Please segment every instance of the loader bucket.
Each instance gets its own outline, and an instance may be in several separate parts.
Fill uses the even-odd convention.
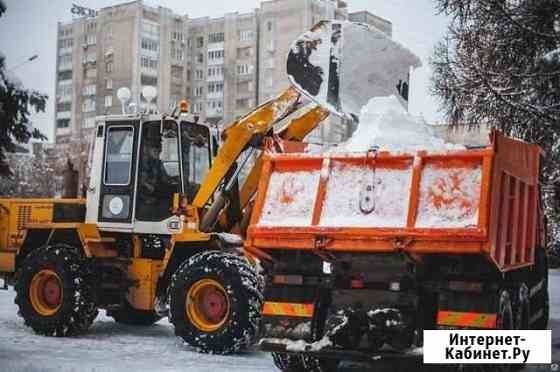
[[[357,119],[361,108],[374,96],[400,95],[407,99],[402,88],[404,84],[408,85],[408,76],[411,68],[420,66],[420,60],[410,51],[378,30],[365,24],[334,20],[320,22],[309,31],[303,34],[295,40],[290,49],[287,60],[287,73],[292,84],[303,94],[335,114],[350,119]]]

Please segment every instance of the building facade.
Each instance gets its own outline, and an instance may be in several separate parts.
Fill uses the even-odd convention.
[[[300,34],[322,19],[353,19],[371,24],[390,35],[392,31],[391,23],[368,12],[348,13],[346,4],[339,0],[276,0],[262,1],[259,8],[247,14],[228,13],[218,18],[190,18],[186,15],[180,15],[165,7],[150,7],[139,0],[100,9],[89,17],[76,18],[71,23],[58,23],[56,83],[55,136],[57,147],[77,164],[81,175],[85,173],[85,165],[96,116],[121,113],[122,109],[115,92],[121,87],[131,88],[131,102],[143,111],[148,104],[141,93],[143,86],[155,86],[158,93],[154,104],[160,112],[170,112],[181,98],[187,98],[191,104],[191,110],[199,114],[203,120],[222,125],[237,119],[257,105],[278,94],[289,85],[285,69],[285,59],[291,42]],[[348,127],[335,118],[319,128],[310,136],[312,142],[339,142],[349,136]]]

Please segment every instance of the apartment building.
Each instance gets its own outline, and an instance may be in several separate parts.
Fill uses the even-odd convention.
[[[285,59],[292,40],[321,19],[354,19],[372,24],[390,35],[391,23],[368,12],[348,13],[346,4],[339,0],[276,0],[262,1],[259,8],[248,14],[230,13],[218,18],[190,18],[186,15],[179,15],[164,7],[149,7],[140,0],[99,9],[95,16],[78,18],[69,23],[58,23],[56,86],[55,141],[69,152],[77,152],[83,157],[97,115],[121,113],[121,106],[115,92],[121,87],[130,87],[132,94],[131,102],[143,110],[148,104],[141,93],[143,86],[156,86],[158,94],[154,103],[160,112],[170,111],[183,96],[189,99],[193,111],[199,113],[202,119],[217,124],[229,123],[247,112],[260,103],[276,95],[289,85],[285,70]],[[315,142],[339,142],[348,136],[348,125],[333,119],[328,125],[322,126],[311,136]]]

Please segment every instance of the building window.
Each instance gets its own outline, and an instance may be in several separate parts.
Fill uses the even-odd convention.
[[[96,30],[96,23],[94,22],[89,22],[87,23],[86,24],[86,32],[95,32]]]
[[[267,31],[270,31],[268,32],[272,31],[273,25],[272,21],[267,21]]]
[[[159,38],[159,25],[154,23],[149,22],[145,20],[143,20],[141,26],[142,32],[146,35],[154,37]]]
[[[83,122],[83,128],[93,128],[95,125],[95,117],[87,117],[89,118],[85,118]]]
[[[237,58],[240,59],[251,57],[252,53],[252,48],[250,47],[246,47],[244,48],[238,48],[237,51]]]
[[[72,48],[73,44],[73,39],[69,38],[71,39],[64,39],[60,40],[59,44],[59,48],[61,49]]]
[[[72,93],[72,85],[70,84],[59,84],[58,89],[58,95],[61,97],[70,97],[71,99]]]
[[[199,97],[201,97],[202,96],[204,91],[203,92],[203,87],[195,87],[194,96]]]
[[[222,32],[218,33],[213,33],[209,35],[209,43],[214,43],[223,42],[224,40],[224,33]]]
[[[170,52],[171,56],[171,58],[179,61],[183,61],[184,59],[184,50],[181,48],[171,48]]]
[[[157,70],[158,68],[158,62],[156,59],[149,57],[145,56],[141,56],[141,67],[149,69],[152,69]]]
[[[59,62],[58,60],[59,66],[70,65],[72,64],[72,55],[70,54],[66,54],[68,55],[63,55],[59,57]]]
[[[89,35],[85,35],[85,44],[88,45],[92,45],[96,44],[96,35],[94,34],[87,34]]]
[[[184,34],[181,32],[177,31],[173,31],[172,33],[171,31],[171,40],[183,42],[184,40]]]
[[[214,92],[218,93],[223,92],[224,85],[222,82],[218,82],[216,83],[212,83],[208,84],[208,93],[214,93]]]
[[[190,81],[191,79],[191,70],[187,70],[187,81]]]
[[[203,63],[204,61],[204,57],[202,53],[199,53],[197,56],[197,62],[199,63]]]
[[[141,74],[140,78],[141,82],[141,85],[157,86],[157,77],[144,75],[145,74]]]
[[[203,109],[203,107],[202,103],[196,103],[194,106],[194,112],[197,113],[201,113]]]
[[[96,95],[96,85],[94,84],[89,84],[85,86],[84,87],[82,92],[83,96],[89,96]]]
[[[159,43],[156,41],[148,39],[143,38],[141,41],[141,47],[142,49],[154,52],[157,52],[159,49]]]
[[[198,80],[202,80],[203,78],[203,71],[201,70],[195,70],[195,79]]]
[[[89,79],[96,79],[97,75],[97,69],[95,68],[88,68],[85,72],[86,78]]]
[[[94,112],[96,109],[96,104],[95,99],[85,99],[82,106],[82,111],[86,113],[89,112]]]
[[[72,78],[72,71],[61,71],[63,72],[58,72],[58,80],[71,80]]]
[[[72,35],[72,28],[70,27],[65,29],[60,29],[59,32],[59,37],[67,37]]]
[[[111,73],[113,70],[113,62],[106,62],[105,67],[105,72],[107,73]]]
[[[223,59],[224,57],[224,50],[217,50],[213,51],[209,51],[208,54],[208,59],[210,60]]]
[[[242,109],[247,108],[251,105],[249,105],[249,100],[248,98],[244,98],[242,99],[237,99],[236,101],[236,105],[238,109]]]
[[[56,127],[59,128],[69,128],[70,124],[70,119],[58,119],[56,122]]]
[[[237,65],[237,71],[238,75],[242,75],[249,74],[252,70],[252,66],[247,64],[239,64],[241,65]]]
[[[71,102],[65,102],[63,103],[57,103],[56,110],[58,112],[66,112],[71,110]]]
[[[113,83],[112,79],[105,79],[106,87],[106,89],[112,89]]]
[[[112,97],[113,99],[112,95],[107,95],[109,96],[105,96],[105,107],[111,107],[112,105]]]
[[[204,45],[204,37],[200,36],[202,37],[197,37],[196,40],[197,40],[196,42],[197,48],[202,48]]]
[[[254,35],[253,30],[240,30],[239,33],[239,40],[241,41],[245,41],[252,40]]]

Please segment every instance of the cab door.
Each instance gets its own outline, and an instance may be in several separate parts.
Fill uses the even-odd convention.
[[[100,183],[99,222],[109,222],[123,224],[131,224],[132,220],[132,205],[134,198],[134,186],[135,182],[137,149],[138,143],[138,133],[139,121],[117,122],[106,122],[103,158],[103,165]]]

